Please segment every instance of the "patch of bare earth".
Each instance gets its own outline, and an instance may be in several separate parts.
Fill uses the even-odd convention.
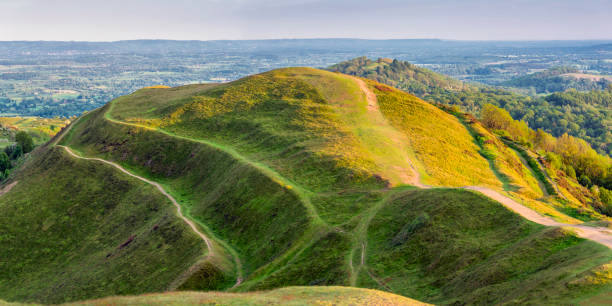
[[[17,185],[18,181],[14,181],[4,186],[0,189],[0,196],[8,192],[16,185]]]

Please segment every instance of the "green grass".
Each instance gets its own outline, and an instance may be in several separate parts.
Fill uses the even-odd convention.
[[[407,298],[380,291],[345,287],[331,286],[329,287],[290,287],[269,291],[235,294],[230,293],[210,292],[206,293],[198,292],[168,293],[142,296],[120,297],[115,297],[72,304],[71,305],[175,305],[201,304],[224,305],[352,305],[359,304],[382,305],[426,305],[417,301]]]
[[[207,253],[206,246],[183,222],[176,218],[171,203],[151,186],[146,185],[101,163],[78,160],[68,156],[60,147],[36,151],[14,179],[19,182],[10,192],[0,197],[0,297],[10,301],[33,301],[53,303],[119,294],[133,294],[164,290],[169,283],[192,264]]]
[[[538,179],[543,183],[548,194],[553,195],[558,195],[555,189],[547,178],[543,171],[540,167],[539,163],[531,156],[527,153],[525,149],[514,143],[510,141],[505,141],[506,145],[516,150],[528,163],[531,168],[535,173]]]
[[[349,285],[378,288],[435,303],[482,303],[572,301],[605,289],[607,280],[595,272],[612,259],[612,251],[560,229],[546,229],[526,221],[497,203],[469,191],[453,189],[423,190],[401,184],[411,157],[428,182],[451,186],[476,185],[502,186],[471,134],[457,118],[411,96],[369,83],[378,96],[380,111],[370,108],[355,79],[313,69],[292,68],[274,71],[216,86],[197,85],[174,88],[145,88],[81,117],[59,142],[85,157],[97,157],[118,163],[130,172],[157,182],[181,204],[184,214],[213,239],[219,256],[204,262],[203,243],[173,214],[173,206],[150,186],[134,180],[98,162],[69,158],[58,147],[41,147],[18,172],[16,188],[0,198],[0,216],[9,211],[8,235],[0,243],[21,243],[25,247],[1,254],[9,258],[9,272],[0,271],[0,297],[8,300],[50,302],[92,297],[162,291],[169,287],[188,290],[252,291],[286,286]],[[100,241],[110,230],[123,238],[108,244],[114,249],[135,233],[144,253],[127,254],[120,264],[99,264],[97,254],[109,254]],[[39,234],[35,229],[49,215],[65,216],[74,209],[88,211],[78,216],[85,236],[73,235],[64,226],[53,236]],[[153,236],[139,236],[162,216],[181,230],[179,239],[161,253]],[[105,211],[107,203],[122,203],[123,197],[157,205],[157,210],[141,212],[127,200],[120,213]],[[43,241],[48,244],[44,259],[87,258],[64,267],[38,258],[27,260]],[[168,301],[167,296],[131,298],[134,303]],[[13,199],[27,199],[20,207],[5,203]],[[239,302],[245,296],[255,301],[257,294],[233,295]],[[128,230],[121,227],[129,215],[133,219]],[[232,287],[237,276],[245,278],[241,285]],[[176,303],[193,297],[187,292]],[[113,182],[115,176],[131,184]],[[61,162],[46,160],[56,154]],[[598,282],[582,281],[587,275]],[[91,242],[77,245],[80,238]],[[15,269],[38,271],[22,273]],[[146,220],[147,227],[136,221]]]
[[[463,125],[453,116],[413,96],[387,86],[368,81],[377,96],[381,111],[393,126],[407,135],[411,147],[420,162],[420,169],[425,175],[425,182],[431,185],[450,186],[483,185],[497,187],[501,185],[489,167],[487,160],[480,155],[478,146],[474,144],[472,137]]]
[[[605,286],[610,281],[608,277],[599,277],[600,285],[579,284],[585,276],[592,274],[591,269],[609,263],[612,259],[612,251],[603,246],[577,237],[571,232],[557,228],[545,228],[527,221],[481,195],[463,190],[438,190],[409,191],[385,205],[372,220],[368,232],[368,250],[367,265],[372,274],[384,281],[384,285],[394,292],[420,300],[438,304],[451,304],[457,301],[470,304],[524,303],[553,304],[587,294]],[[361,273],[359,285],[380,289],[385,288],[370,281],[367,274]]]
[[[103,110],[92,115],[92,119],[79,122],[65,142],[88,156],[98,155],[110,160],[115,160],[134,172],[160,182],[169,192],[187,208],[188,215],[206,225],[225,241],[234,246],[239,253],[254,254],[243,261],[245,270],[249,272],[275,258],[308,228],[308,212],[296,193],[263,174],[255,167],[217,149],[197,142],[187,141],[142,128],[136,128],[111,122],[104,119]],[[265,227],[261,227],[261,221],[268,220],[270,215],[275,217]],[[270,237],[276,237],[275,241],[270,241]]]

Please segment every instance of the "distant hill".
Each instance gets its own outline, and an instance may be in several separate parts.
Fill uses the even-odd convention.
[[[534,94],[545,94],[564,91],[570,89],[581,91],[603,90],[608,88],[612,83],[612,77],[591,75],[585,74],[578,70],[566,67],[558,67],[516,78],[500,84],[504,86],[526,89],[530,91]]]
[[[144,88],[80,117],[49,143],[34,150],[1,188],[0,204],[0,298],[7,301],[55,303],[174,290],[248,292],[291,286],[347,286],[378,289],[434,304],[489,304],[512,303],[557,304],[580,301],[608,288],[612,250],[569,229],[540,225],[507,208],[509,201],[545,220],[577,225],[582,220],[605,222],[610,220],[589,203],[548,193],[537,162],[528,163],[520,154],[470,116],[437,107],[414,96],[380,83],[333,72],[306,68],[287,68],[250,76],[230,83],[190,85],[172,88]],[[217,296],[215,302],[270,299],[289,293],[296,299],[334,301],[346,291],[346,298],[363,297],[363,291],[354,289],[291,288],[265,293]],[[117,297],[107,301],[145,303],[176,297],[178,302],[194,299],[194,293],[175,294],[129,298]],[[369,291],[365,296],[379,302],[380,294]]]
[[[408,62],[384,58],[380,58],[374,61],[365,57],[359,57],[354,59],[331,66],[329,70],[367,78],[404,90],[420,97],[446,90],[458,91],[470,87],[462,82],[454,79],[414,65]]]

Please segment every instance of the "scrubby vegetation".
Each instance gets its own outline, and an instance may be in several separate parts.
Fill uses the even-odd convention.
[[[21,164],[23,155],[32,151],[36,145],[39,145],[47,141],[63,127],[67,124],[68,120],[38,118],[30,117],[26,118],[16,117],[0,117],[0,182],[9,177],[12,169]]]
[[[529,128],[526,123],[512,119],[508,112],[487,103],[483,108],[482,115],[483,124],[491,129],[496,130],[507,139],[511,140],[525,146],[541,151],[541,155],[545,156],[550,170],[555,177],[559,175],[557,171],[563,171],[562,176],[568,176],[573,179],[577,179],[580,184],[587,188],[603,189],[604,193],[612,188],[612,158],[600,155],[583,140],[565,134],[557,138],[541,130],[534,131]],[[594,192],[595,202],[590,204],[602,213],[609,214],[612,208],[606,202],[606,197],[602,198]],[[530,158],[531,163],[538,166],[536,161]],[[539,172],[538,176],[543,177],[544,173]],[[552,189],[552,186],[547,186],[547,189]]]

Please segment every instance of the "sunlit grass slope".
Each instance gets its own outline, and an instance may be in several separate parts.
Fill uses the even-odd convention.
[[[206,245],[180,220],[176,218],[172,204],[152,187],[100,163],[73,159],[62,148],[39,148],[13,179],[17,183],[10,191],[0,197],[0,297],[10,301],[32,301],[53,303],[119,294],[134,294],[164,290],[181,273],[207,253]]]
[[[428,305],[421,302],[397,295],[377,290],[329,286],[331,287],[290,287],[268,291],[245,293],[199,292],[178,292],[137,296],[117,297],[75,303],[70,305],[168,305],[192,305],[199,304],[222,305]]]
[[[412,96],[398,91],[389,92],[378,91],[380,110],[369,110],[364,93],[352,77],[320,70],[303,68],[292,68],[272,71],[213,88],[193,95],[193,88],[185,88],[192,101],[180,107],[172,101],[184,101],[177,92],[164,92],[163,95],[176,95],[168,105],[158,105],[155,99],[143,104],[153,92],[166,90],[144,90],[117,101],[110,115],[119,119],[160,128],[174,134],[197,139],[213,139],[217,142],[230,145],[251,158],[262,161],[295,182],[313,191],[325,190],[329,188],[348,188],[351,184],[376,183],[372,176],[386,180],[392,185],[409,182],[413,175],[409,159],[413,159],[429,183],[436,185],[460,186],[481,184],[495,186],[499,184],[484,158],[478,154],[478,149],[466,129],[455,118]],[[155,119],[149,109],[174,109],[170,114],[159,113]],[[147,112],[145,116],[133,114]],[[299,171],[294,167],[300,165]]]
[[[467,129],[453,116],[413,96],[388,86],[371,81],[367,81],[377,96],[381,111],[393,126],[407,135],[410,140],[410,144],[420,162],[420,169],[423,173],[425,181],[431,185],[452,186],[480,185],[489,186],[501,186],[500,182],[495,176],[485,158],[479,154],[479,149]]]

